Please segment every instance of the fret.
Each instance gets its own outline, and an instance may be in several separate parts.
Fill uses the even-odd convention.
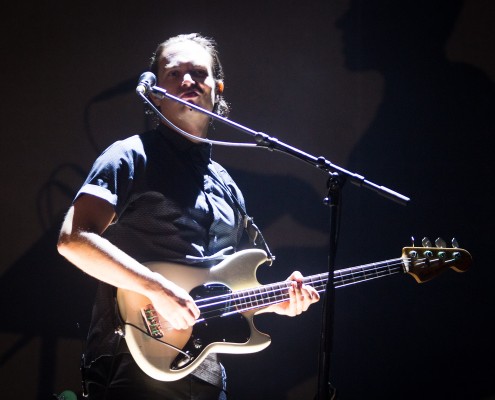
[[[359,268],[361,275],[357,275],[359,276],[359,280],[355,281],[357,282],[358,281],[367,280],[366,270],[364,265],[362,266],[359,267]]]
[[[258,306],[262,306],[265,305],[265,301],[262,294],[260,289],[258,289],[256,295],[256,303]]]
[[[256,302],[256,298],[254,294],[252,294],[256,292],[253,290],[249,290],[248,292],[248,296],[250,308],[256,308],[257,304]]]
[[[343,284],[343,279],[342,275],[340,271],[335,271],[334,276],[334,284],[335,286],[339,286],[339,284]]]
[[[231,301],[234,309],[240,310],[243,309],[242,304],[242,292],[233,292],[231,296]]]
[[[270,296],[269,294],[266,286],[262,286],[260,290],[262,291],[262,304],[265,305],[270,304]]]
[[[367,271],[364,265],[359,267],[360,274],[358,276],[359,279],[355,280],[355,282],[361,282],[359,281],[367,280],[368,278],[366,273]]]
[[[303,282],[312,286],[317,290],[319,290],[325,287],[328,279],[328,273],[326,274],[319,274],[303,278]]]
[[[250,308],[257,308],[256,299],[253,293],[255,292],[251,289],[247,291],[247,296],[249,307]]]
[[[283,301],[287,298],[288,298],[288,288],[287,284],[282,282],[282,283],[277,284],[278,288],[276,291],[275,299],[278,301],[276,302]]]
[[[390,269],[390,263],[388,262],[386,262],[387,269],[389,274],[393,274],[392,273]]]

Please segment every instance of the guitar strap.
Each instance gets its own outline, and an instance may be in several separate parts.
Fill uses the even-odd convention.
[[[212,164],[215,174],[218,178],[219,183],[227,190],[231,197],[238,211],[242,217],[244,230],[246,231],[248,237],[250,242],[253,247],[257,247],[261,246],[266,253],[268,258],[267,264],[271,266],[276,256],[272,254],[260,230],[254,222],[253,218],[248,215],[245,209],[233,192],[228,184],[226,184],[220,173],[217,170],[214,164]]]
[[[275,259],[275,257],[271,252],[260,230],[254,222],[253,218],[249,216],[241,205],[236,197],[229,188],[232,198],[242,216],[244,228],[249,238],[250,242],[252,246],[257,247],[258,245],[258,241],[259,239],[259,244],[267,254],[268,260],[268,264],[271,265]]]

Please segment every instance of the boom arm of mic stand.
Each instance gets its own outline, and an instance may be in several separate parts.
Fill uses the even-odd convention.
[[[327,172],[336,172],[349,181],[358,186],[372,190],[381,195],[391,200],[403,205],[407,205],[411,199],[390,189],[367,180],[362,176],[344,169],[330,162],[323,157],[315,157],[296,148],[288,145],[275,138],[269,136],[264,133],[255,131],[240,124],[211,112],[168,93],[165,89],[155,86],[150,88],[151,94],[159,98],[167,98],[182,104],[190,108],[207,115],[214,119],[252,136],[258,146],[266,148],[270,150],[276,150],[295,157]]]

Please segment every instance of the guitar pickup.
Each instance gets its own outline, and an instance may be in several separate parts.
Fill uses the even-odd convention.
[[[144,323],[149,334],[153,338],[158,339],[164,336],[160,323],[158,314],[151,303],[142,308],[141,313]]]

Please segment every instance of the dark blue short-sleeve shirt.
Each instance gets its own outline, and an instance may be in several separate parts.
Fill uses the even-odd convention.
[[[235,251],[242,235],[242,216],[238,209],[237,202],[244,208],[244,201],[240,191],[226,171],[218,164],[211,160],[211,145],[193,142],[161,125],[156,129],[116,142],[106,149],[95,162],[85,182],[76,197],[89,194],[108,201],[115,208],[116,218],[103,235],[122,250],[140,262],[163,261],[208,267],[217,263],[226,255]],[[119,323],[114,300],[115,288],[103,283],[99,283],[85,355],[86,366],[102,355],[124,351],[114,330]],[[222,372],[206,362],[209,370],[206,379],[216,385]],[[202,367],[197,369],[200,376]]]

